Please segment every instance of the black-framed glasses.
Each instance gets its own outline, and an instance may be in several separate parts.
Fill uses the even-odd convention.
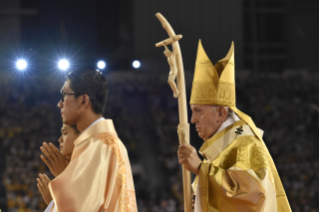
[[[64,102],[65,95],[72,95],[77,96],[75,95],[80,95],[82,94],[74,93],[67,93],[61,92],[61,101]]]

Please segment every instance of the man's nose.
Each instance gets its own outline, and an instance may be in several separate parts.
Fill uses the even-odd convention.
[[[59,143],[62,143],[63,141],[62,134],[61,136],[58,140]]]
[[[197,121],[195,117],[194,118],[194,114],[192,114],[191,121],[192,124],[195,124]]]
[[[57,107],[61,109],[63,107],[62,100],[60,100],[57,105]]]

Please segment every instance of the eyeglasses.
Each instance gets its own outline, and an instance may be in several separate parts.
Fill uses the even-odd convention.
[[[65,95],[72,95],[77,96],[75,95],[80,95],[82,94],[74,93],[67,93],[61,92],[61,101],[64,102]]]

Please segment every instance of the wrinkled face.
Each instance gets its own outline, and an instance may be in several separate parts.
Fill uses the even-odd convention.
[[[63,124],[62,129],[61,127],[61,132],[62,134],[60,138],[59,139],[61,153],[65,156],[71,156],[73,152],[74,146],[74,141],[78,138],[79,134],[76,134],[75,130],[71,127],[69,125]]]
[[[63,123],[69,125],[76,124],[79,118],[79,111],[81,104],[80,100],[79,98],[75,98],[75,95],[72,94],[76,93],[70,88],[70,80],[67,80],[61,90],[61,91],[64,95],[64,99],[62,102],[62,98],[57,105],[59,109],[60,107]]]
[[[192,114],[191,123],[195,124],[196,130],[198,132],[198,136],[204,140],[206,140],[213,136],[217,131],[221,125],[218,121],[218,111],[214,106],[210,105],[197,105],[193,104],[195,105],[191,105]]]

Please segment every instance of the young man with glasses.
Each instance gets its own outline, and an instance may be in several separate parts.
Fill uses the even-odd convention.
[[[131,169],[126,149],[116,133],[112,120],[107,120],[103,118],[104,109],[106,104],[108,92],[108,86],[105,78],[99,71],[88,69],[84,69],[71,72],[67,77],[64,85],[61,90],[62,98],[58,104],[64,124],[71,125],[75,124],[81,133],[74,143],[74,149],[70,163],[63,172],[54,179],[49,185],[50,191],[57,208],[58,212],[117,211],[137,211],[134,186]]]

